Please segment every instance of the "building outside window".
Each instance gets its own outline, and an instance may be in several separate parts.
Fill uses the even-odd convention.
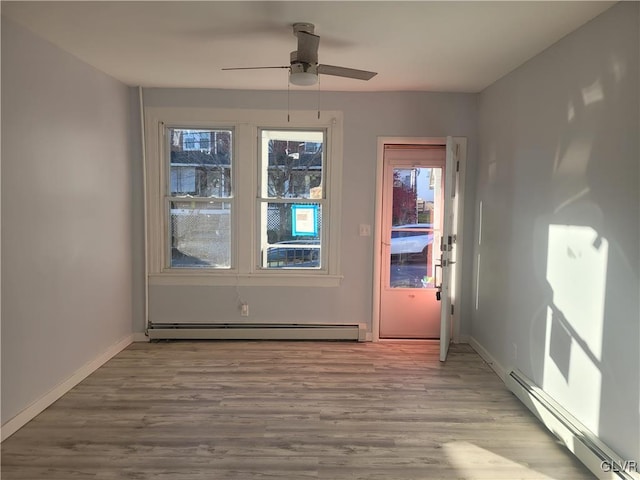
[[[212,141],[212,136],[216,133],[214,132],[198,130],[180,130],[179,133],[182,140],[181,144],[183,151],[211,151]]]

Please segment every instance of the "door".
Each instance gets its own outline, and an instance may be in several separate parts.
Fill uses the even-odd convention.
[[[440,284],[436,286],[441,301],[440,318],[440,361],[446,361],[452,331],[452,320],[455,306],[453,302],[456,270],[454,266],[457,260],[457,224],[459,192],[459,185],[458,178],[459,174],[458,149],[457,145],[452,137],[447,137],[446,150],[444,190],[446,193],[443,208],[443,233],[440,246],[441,252],[439,266],[442,272]]]
[[[425,339],[438,339],[441,333],[441,306],[436,297],[436,286],[441,283],[436,266],[439,260],[443,223],[445,149],[443,145],[418,145],[414,146],[386,145],[383,160],[381,260],[380,291],[380,338]]]

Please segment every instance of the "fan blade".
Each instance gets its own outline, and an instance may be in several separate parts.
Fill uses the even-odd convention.
[[[240,67],[224,68],[220,69],[224,71],[233,70],[242,70],[261,69],[283,69],[285,68],[289,70],[290,66],[261,66],[259,67]]]
[[[318,50],[320,37],[300,30],[297,34],[298,40],[297,61],[315,65],[318,61]]]
[[[320,64],[322,65],[318,65],[317,72],[321,74],[337,76],[350,78],[364,80],[369,80],[375,76],[378,72],[373,72],[349,68],[329,65]]]

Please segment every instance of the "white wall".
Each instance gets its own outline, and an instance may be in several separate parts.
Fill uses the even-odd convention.
[[[114,344],[132,333],[132,238],[131,191],[130,92],[126,86],[37,37],[2,17],[2,316],[2,420],[3,424]]]
[[[639,6],[638,2],[621,2],[482,92],[479,107],[480,146],[477,183],[477,216],[476,235],[483,234],[475,253],[479,256],[478,309],[473,312],[472,335],[505,369],[519,368],[627,460],[640,460],[639,379],[639,204]]]
[[[322,110],[340,110],[344,112],[344,146],[342,212],[342,272],[345,278],[339,288],[241,287],[242,298],[251,305],[251,320],[257,322],[355,322],[368,324],[371,330],[373,274],[373,237],[359,237],[358,224],[374,224],[377,136],[441,136],[452,135],[469,137],[468,174],[474,179],[476,139],[477,94],[443,94],[414,92],[364,93],[321,92],[320,103]],[[178,318],[183,321],[225,321],[237,317],[235,287],[180,287],[152,286],[150,298],[151,321],[170,322]],[[287,106],[286,92],[179,89],[145,89],[145,104],[150,107],[199,107],[265,109],[284,110]],[[317,90],[292,92],[291,109],[317,109]],[[466,262],[463,295],[470,299],[472,261]],[[466,211],[473,212],[474,191],[472,187],[468,194]],[[469,304],[462,305],[462,319],[469,319]],[[472,239],[473,219],[468,218],[469,245]],[[468,333],[468,320],[460,326],[462,334]],[[135,327],[141,331],[142,324]]]

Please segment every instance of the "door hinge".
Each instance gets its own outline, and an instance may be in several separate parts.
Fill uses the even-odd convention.
[[[460,163],[458,160],[456,163],[456,172],[459,172]]]
[[[451,304],[451,315],[455,314],[454,313],[454,306],[455,305]]]

